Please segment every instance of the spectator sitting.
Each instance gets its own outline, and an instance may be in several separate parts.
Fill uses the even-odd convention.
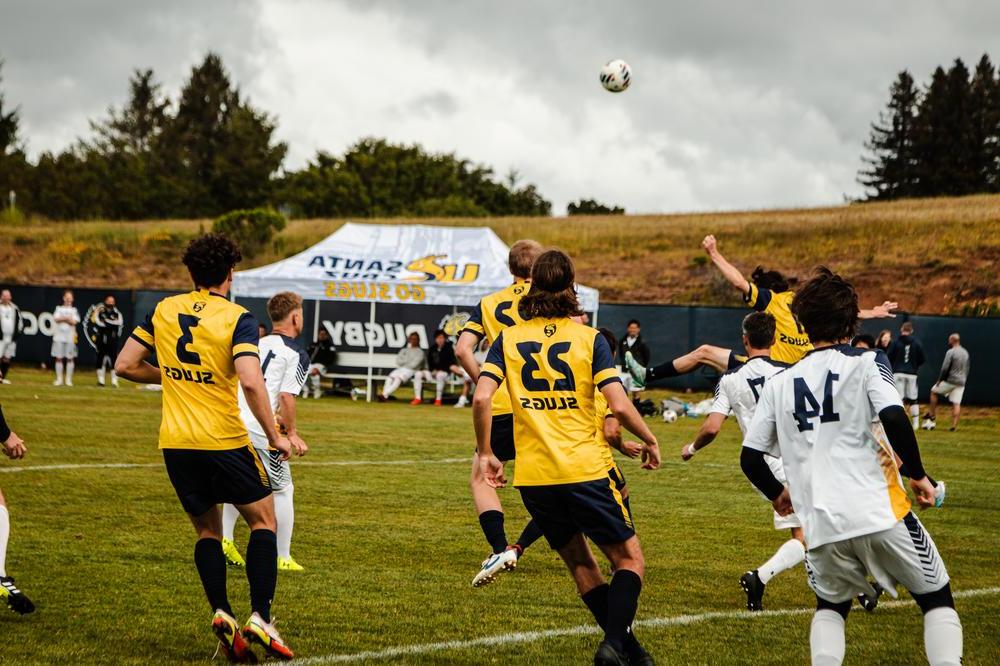
[[[411,333],[408,337],[406,346],[397,353],[396,362],[397,367],[389,375],[386,379],[382,391],[378,396],[379,402],[385,402],[403,383],[414,380],[414,398],[410,404],[420,404],[421,400],[420,395],[422,384],[419,372],[426,369],[427,358],[424,352],[420,347],[420,339],[418,333]]]
[[[326,373],[328,367],[335,366],[337,355],[327,328],[320,328],[317,335],[317,339],[307,347],[307,353],[309,357],[309,364],[307,374],[307,382],[303,390],[302,396],[308,398],[310,391],[314,399],[319,399],[322,393],[321,388],[321,376]]]
[[[642,341],[640,321],[633,319],[628,322],[626,334],[619,342],[617,352],[617,360],[622,363],[626,353],[630,352],[637,362],[644,367],[649,364],[650,354],[648,346]],[[627,372],[622,372],[620,377],[626,390],[634,399],[638,399],[642,389],[634,384],[631,374]]]
[[[441,407],[445,383],[449,374],[453,373],[460,376],[464,372],[458,364],[452,344],[443,330],[437,330],[434,334],[434,344],[427,352],[427,369],[418,372],[414,380],[415,404],[419,404],[422,399],[422,381],[432,381],[436,383],[436,394],[434,405]]]

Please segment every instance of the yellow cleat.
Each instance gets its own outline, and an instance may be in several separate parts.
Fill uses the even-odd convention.
[[[277,561],[277,567],[279,571],[303,571],[304,567],[297,563],[293,558],[289,557],[285,558],[279,557]]]
[[[239,552],[233,540],[224,538],[222,541],[223,552],[227,561],[228,565],[238,567],[245,567],[245,561]]]
[[[273,623],[268,623],[263,620],[258,613],[254,612],[241,631],[242,637],[251,643],[255,643],[264,648],[269,656],[275,659],[288,660],[293,658],[293,652],[283,640],[275,628]]]

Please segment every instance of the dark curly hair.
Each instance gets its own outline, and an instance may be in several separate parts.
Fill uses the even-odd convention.
[[[759,288],[766,289],[778,293],[790,290],[790,281],[783,276],[780,272],[772,270],[768,271],[761,266],[757,266],[751,274],[751,281]]]
[[[531,286],[528,293],[522,298],[518,305],[519,314],[523,319],[542,318],[554,318],[578,316],[583,314],[578,302],[575,286],[575,270],[571,258],[565,253],[559,250],[548,250],[540,255],[534,262],[531,272]]]
[[[814,276],[797,291],[790,307],[793,315],[806,332],[812,342],[836,342],[850,338],[855,334],[859,319],[858,295],[853,286],[843,278],[829,269],[821,266],[816,269]]]
[[[185,251],[182,261],[187,268],[196,287],[211,287],[219,285],[225,282],[231,269],[242,260],[242,255],[236,244],[223,234],[209,233],[190,242]]]

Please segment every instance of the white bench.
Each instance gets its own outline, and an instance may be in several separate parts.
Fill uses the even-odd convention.
[[[324,379],[329,379],[332,383],[339,379],[357,380],[367,382],[368,378],[367,368],[371,359],[373,391],[375,383],[386,379],[391,371],[396,368],[396,353],[374,353],[370,355],[365,352],[337,352],[337,359],[338,365],[343,367],[360,368],[361,372],[325,372],[320,376]],[[445,386],[455,389],[460,389],[464,383],[464,378],[450,374]]]

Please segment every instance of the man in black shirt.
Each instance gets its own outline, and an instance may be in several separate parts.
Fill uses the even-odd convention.
[[[442,402],[444,386],[450,372],[460,376],[462,371],[458,364],[452,343],[448,339],[446,333],[442,330],[437,330],[434,335],[434,343],[427,352],[427,369],[417,372],[414,378],[414,390],[417,397],[421,396],[422,381],[432,381],[436,383],[436,397],[434,402],[435,406],[440,406]]]
[[[124,325],[124,319],[121,311],[117,309],[115,296],[108,294],[102,303],[95,305],[88,311],[85,329],[92,339],[97,357],[97,381],[100,386],[105,386],[106,372],[110,369],[112,386],[116,388],[120,385],[114,369],[118,354],[120,339]]]
[[[914,430],[919,427],[919,416],[917,375],[920,367],[924,362],[926,358],[920,341],[913,336],[914,328],[912,322],[906,321],[901,325],[899,337],[890,343],[887,351],[887,355],[890,361],[897,389],[904,404],[909,410]]]
[[[318,332],[316,341],[307,346],[307,352],[309,359],[307,382],[302,395],[307,398],[311,392],[313,398],[319,399],[322,393],[320,384],[322,376],[328,367],[336,365],[337,353],[334,347],[329,333],[326,329],[321,327]]]

